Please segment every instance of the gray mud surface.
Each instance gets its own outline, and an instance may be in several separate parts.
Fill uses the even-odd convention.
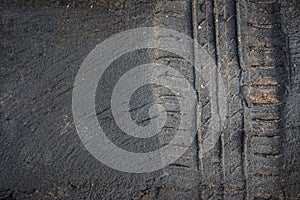
[[[1,0],[0,5],[0,145],[0,199],[183,199],[300,199],[300,8],[298,0],[172,0],[153,1],[141,0],[49,1],[39,0],[17,1]],[[169,28],[188,35],[200,44],[215,61],[227,87],[228,111],[226,127],[211,151],[200,158],[201,138],[207,133],[211,119],[209,93],[195,82],[193,67],[181,58],[171,53],[157,50],[142,50],[129,53],[116,60],[112,65],[115,70],[108,71],[97,87],[96,109],[99,122],[108,131],[115,133],[107,136],[125,150],[141,152],[158,149],[173,137],[172,129],[178,125],[180,109],[175,106],[170,130],[166,131],[164,141],[158,138],[146,140],[133,139],[120,132],[114,123],[109,105],[112,85],[127,70],[144,63],[155,62],[169,65],[181,72],[192,83],[195,90],[200,94],[198,99],[200,120],[195,140],[187,152],[179,159],[168,167],[151,173],[139,174],[124,173],[110,168],[98,161],[85,149],[78,136],[72,116],[72,90],[76,75],[84,59],[95,46],[114,34],[133,28],[154,26]],[[150,85],[140,88],[130,102],[132,112],[132,118],[143,125],[147,125],[147,116],[145,112],[153,102],[158,100],[177,104],[171,91]]]

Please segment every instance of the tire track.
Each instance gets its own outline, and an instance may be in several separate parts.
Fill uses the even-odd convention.
[[[284,105],[284,99],[286,79],[286,72],[284,68],[285,56],[282,48],[284,44],[281,29],[281,25],[279,20],[280,4],[275,1],[253,1],[239,0],[238,5],[239,16],[238,23],[240,24],[239,31],[239,41],[241,65],[243,69],[242,79],[242,83],[246,89],[244,92],[245,98],[249,101],[245,107],[245,146],[246,150],[245,155],[245,163],[247,191],[247,199],[275,199],[283,197],[279,182],[280,182],[279,175],[282,164],[282,150],[281,146],[284,135],[282,110]]]
[[[200,187],[201,195],[201,199],[221,198],[223,192],[222,185],[222,175],[220,153],[221,143],[219,139],[215,146],[211,151],[206,153],[203,158],[199,158],[199,164],[201,185]],[[193,1],[194,7],[194,20],[193,24],[194,28],[194,35],[197,42],[206,50],[213,60],[217,60],[216,46],[215,39],[215,26],[214,11],[213,6],[214,2],[211,0],[199,0]],[[206,88],[200,85],[196,87],[196,90],[199,91],[199,105],[201,109],[200,113],[201,119],[198,132],[198,139],[199,147],[201,148],[203,144],[203,140],[204,136],[208,131],[211,118],[211,102],[209,98],[209,94],[207,90],[203,90]]]
[[[221,150],[222,158],[221,156],[223,175],[223,186],[224,190],[223,199],[245,199],[245,186],[243,164],[243,155],[244,151],[243,147],[244,129],[243,115],[244,117],[242,99],[240,94],[241,90],[240,84],[241,80],[241,70],[238,53],[237,29],[236,8],[235,1],[229,0],[214,0],[216,17],[215,15],[217,57],[218,67],[223,75],[225,76],[226,83],[228,90],[228,123],[224,131],[221,136],[221,142],[222,146]]]

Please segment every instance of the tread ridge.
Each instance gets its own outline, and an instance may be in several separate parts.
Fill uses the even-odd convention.
[[[278,14],[278,8],[281,5],[276,1],[271,2],[267,1],[252,1],[240,0],[239,5],[240,9],[239,14],[240,26],[239,33],[241,48],[241,59],[244,70],[243,75],[243,84],[247,86],[248,90],[246,94],[251,101],[251,105],[245,108],[247,115],[244,116],[247,123],[246,128],[245,126],[247,151],[245,157],[247,164],[246,168],[247,172],[246,178],[248,194],[247,192],[247,199],[254,199],[258,198],[269,199],[273,199],[282,198],[279,181],[278,172],[274,173],[273,170],[280,171],[282,163],[282,149],[280,146],[283,140],[282,109],[284,103],[285,85],[285,70],[282,69],[285,61],[285,56],[282,48],[284,44]],[[271,134],[276,135],[276,140],[266,140]],[[279,40],[269,40],[267,35],[273,35]],[[259,28],[265,30],[260,33],[255,30]],[[274,113],[273,107],[279,107]],[[267,176],[269,181],[264,181]]]
[[[228,115],[230,116],[226,130],[222,134],[221,140],[223,148],[222,149],[222,155],[223,184],[224,192],[223,199],[245,199],[245,188],[244,171],[242,167],[244,165],[243,160],[243,155],[244,151],[243,146],[243,109],[242,100],[240,96],[241,90],[240,84],[242,71],[240,64],[238,53],[237,21],[236,16],[237,11],[235,1],[229,0],[215,0],[216,18],[216,30],[217,38],[216,36],[217,48],[218,68],[220,69],[221,73],[226,75],[228,92]]]

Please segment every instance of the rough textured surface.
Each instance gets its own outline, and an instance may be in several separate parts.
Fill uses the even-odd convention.
[[[44,1],[1,1],[0,6],[0,46],[1,88],[0,145],[0,199],[300,199],[300,194],[300,94],[300,8],[297,0],[213,0],[111,1],[107,0],[89,1]],[[129,68],[152,61],[169,65],[181,72],[193,85],[198,94],[199,114],[201,118],[198,130],[194,130],[197,120],[191,122],[191,128],[198,133],[194,142],[188,151],[172,165],[156,172],[144,174],[128,174],[111,169],[96,160],[83,146],[78,136],[73,122],[71,109],[72,91],[75,76],[83,60],[94,47],[113,34],[133,28],[147,26],[167,27],[189,35],[203,47],[215,61],[228,89],[227,94],[228,121],[225,128],[213,149],[202,157],[199,157],[203,137],[207,131],[211,119],[209,94],[205,87],[196,84],[194,68],[181,58],[170,53],[157,50],[132,52],[116,61],[112,66],[120,69],[118,73],[108,72],[106,79],[99,83],[96,104],[99,122],[109,130],[114,130],[109,104],[109,92],[104,92],[116,79]],[[132,116],[139,123],[146,123],[143,106],[147,109],[153,102],[158,101],[162,103],[175,102],[171,92],[162,88],[149,86],[141,89],[132,100]],[[138,151],[147,143],[139,140],[130,140],[117,134],[108,136],[123,148],[132,151]],[[172,138],[172,125],[163,133],[167,136],[156,138],[147,145],[148,150],[159,148]],[[171,111],[175,126],[178,119],[178,107]]]

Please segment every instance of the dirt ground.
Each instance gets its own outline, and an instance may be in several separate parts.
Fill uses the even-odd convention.
[[[0,71],[0,106],[0,199],[263,199],[300,199],[300,8],[298,0],[136,0],[83,0],[77,1],[47,0],[1,0],[0,5]],[[196,82],[193,67],[176,55],[158,50],[142,50],[128,53],[117,60],[111,66],[117,70],[106,73],[105,79],[101,79],[97,89],[96,102],[96,109],[99,122],[106,130],[115,133],[107,136],[121,147],[129,151],[135,151],[145,146],[150,150],[160,148],[163,142],[157,138],[145,142],[122,135],[116,129],[109,103],[114,84],[125,71],[143,63],[156,62],[171,66],[182,73],[193,85],[194,89],[199,95],[197,100],[199,119],[192,122],[196,136],[188,151],[174,163],[165,168],[149,173],[136,174],[122,172],[108,167],[97,160],[86,150],[77,133],[72,114],[72,91],[76,75],[84,59],[100,43],[114,34],[127,30],[142,27],[161,27],[176,30],[189,36],[199,43],[215,62],[227,88],[227,114],[225,127],[212,149],[203,156],[199,156],[199,151],[203,146],[203,136],[208,132],[209,124],[212,119],[211,106],[208,91],[204,86]],[[144,87],[140,89],[143,95],[131,101],[136,117],[143,116],[144,111],[140,108],[158,99],[167,102],[163,97],[169,95],[171,101],[175,100],[169,91],[154,87]],[[175,129],[178,121],[175,114],[174,123]],[[172,134],[164,138],[169,142]],[[176,108],[173,113],[180,112]]]

